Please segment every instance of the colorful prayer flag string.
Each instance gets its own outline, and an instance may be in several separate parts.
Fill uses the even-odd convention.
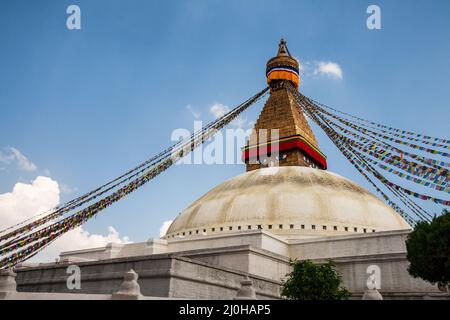
[[[379,128],[383,128],[388,130],[390,131],[397,132],[423,138],[423,139],[428,140],[445,143],[446,144],[450,144],[450,140],[439,138],[437,138],[409,131],[391,127],[386,125],[381,124],[371,121],[365,119],[360,117],[355,116],[345,112],[341,111],[309,98],[307,98],[315,104],[336,112],[340,113],[363,122],[371,124]]]

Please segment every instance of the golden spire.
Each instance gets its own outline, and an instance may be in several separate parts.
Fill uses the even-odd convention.
[[[298,88],[300,79],[299,74],[299,64],[297,60],[291,56],[287,47],[285,39],[281,39],[279,45],[278,53],[276,57],[271,58],[267,63],[266,71],[267,83],[270,85],[275,84],[281,80],[287,80],[291,82],[294,86]]]
[[[290,56],[289,52],[288,51],[286,46],[286,42],[283,38],[280,40],[279,47],[279,48],[277,56]]]
[[[303,166],[322,169],[327,167],[326,158],[320,151],[315,137],[307,121],[293,95],[283,83],[290,82],[298,88],[299,80],[299,62],[291,56],[287,48],[285,39],[281,39],[277,56],[270,59],[267,63],[266,74],[268,83],[271,87],[270,96],[256,122],[248,143],[243,150],[243,159],[247,165],[247,171],[258,169],[269,165],[286,166]],[[274,157],[274,151],[279,152]]]

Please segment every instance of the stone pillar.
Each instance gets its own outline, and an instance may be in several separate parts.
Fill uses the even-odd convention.
[[[234,300],[256,300],[256,295],[255,291],[253,287],[253,282],[248,276],[243,280],[241,282],[241,288],[238,290]]]
[[[16,272],[15,274],[12,269],[4,269],[0,270],[0,292],[17,292],[17,285],[15,280],[16,276]]]
[[[124,280],[121,285],[118,291],[112,295],[112,300],[128,300],[126,299],[136,300],[140,299],[142,296],[139,285],[137,281],[138,275],[134,270],[130,269],[124,276]]]

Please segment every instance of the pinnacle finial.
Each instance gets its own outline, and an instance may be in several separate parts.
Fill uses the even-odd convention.
[[[286,40],[285,42],[284,38],[281,38],[279,45],[278,56],[289,56],[289,54],[286,45]]]

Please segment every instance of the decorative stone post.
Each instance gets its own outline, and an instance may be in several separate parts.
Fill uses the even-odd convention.
[[[362,300],[383,300],[383,298],[381,294],[379,293],[377,289],[369,289],[367,288],[364,293]]]
[[[118,291],[112,295],[112,299],[123,300],[129,299],[136,300],[140,299],[142,296],[139,285],[137,281],[138,275],[134,270],[130,269],[124,276],[124,280],[121,285],[119,291]]]
[[[253,287],[253,282],[247,275],[245,279],[241,281],[241,288],[238,290],[234,300],[256,300],[256,295],[255,291]]]
[[[17,292],[17,285],[15,279],[17,275],[13,271],[12,269],[2,269],[4,270],[0,270],[0,292]]]
[[[438,289],[442,292],[446,293],[450,292],[449,287],[448,285],[440,284],[438,284]]]

